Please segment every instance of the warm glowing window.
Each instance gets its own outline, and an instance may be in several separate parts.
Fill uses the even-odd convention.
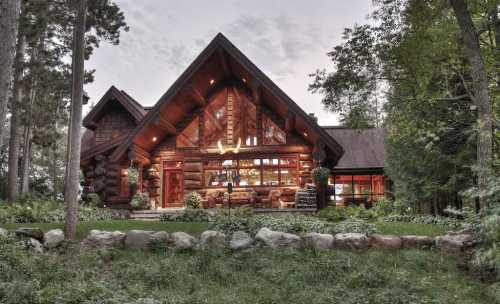
[[[384,176],[380,174],[377,175],[335,175],[334,178],[330,179],[330,184],[333,184],[335,192],[334,199],[337,203],[345,204],[349,204],[353,203],[357,204],[364,203],[371,203],[384,196],[385,187],[384,185],[385,181]]]
[[[254,104],[250,102],[244,94],[238,94],[234,104],[234,132],[235,142],[239,138],[241,138],[242,145],[251,146],[257,145],[256,108]]]
[[[281,158],[247,159],[224,159],[206,160],[204,163],[204,182],[206,187],[219,187],[226,186],[228,181],[228,175],[227,170],[230,170],[233,182],[235,186],[243,187],[250,186],[280,186],[290,186],[297,185],[298,175],[298,161],[296,157],[283,157]]]
[[[176,141],[176,146],[181,148],[198,147],[199,145],[199,118],[195,118],[191,123],[189,123],[187,127],[177,136]]]
[[[222,144],[226,144],[227,122],[227,90],[225,90],[220,94],[204,108],[204,141],[207,146],[217,146],[217,142],[220,140]]]
[[[286,142],[286,133],[273,122],[268,116],[264,115],[262,115],[263,138],[263,144],[266,145],[274,145],[285,144]]]

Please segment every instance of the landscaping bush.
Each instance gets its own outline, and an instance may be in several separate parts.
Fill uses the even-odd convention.
[[[60,222],[64,222],[65,218],[65,209],[62,202],[37,198],[31,198],[31,200],[22,199],[20,202],[12,204],[5,202],[0,202],[0,223],[32,223],[39,222],[43,223]],[[86,207],[80,206],[78,212],[78,221],[89,221],[108,220],[113,218],[113,210],[93,207]]]
[[[202,199],[201,195],[199,193],[195,192],[192,192],[184,196],[184,203],[187,208],[192,209],[197,209],[201,207]]]
[[[391,215],[387,216],[381,217],[377,220],[384,222],[409,222],[423,224],[432,224],[441,226],[450,229],[456,229],[462,227],[463,222],[453,218],[449,218],[436,216],[426,215]]]
[[[251,234],[256,234],[261,228],[265,227],[272,230],[298,234],[302,234],[310,232],[327,233],[333,234],[340,233],[356,232],[370,234],[376,232],[376,226],[361,220],[355,221],[348,221],[337,223],[333,223],[320,220],[314,217],[301,215],[286,215],[281,216],[265,215],[259,215],[251,217],[223,216],[218,215],[210,225],[210,229],[222,231],[229,235],[236,231],[240,230],[245,231]]]
[[[500,279],[500,206],[495,206],[486,212],[479,225],[479,234],[481,242],[480,248],[475,253],[474,264],[481,269],[490,269],[496,273],[497,279]]]
[[[162,213],[160,217],[160,221],[171,222],[169,221],[176,222],[205,222],[212,221],[214,216],[214,212],[209,211],[201,209],[187,209],[173,212]]]
[[[367,209],[362,205],[358,206],[336,207],[328,207],[318,212],[318,217],[328,221],[332,221],[334,222],[344,220],[351,218],[355,218],[367,220],[373,220],[384,214],[377,209],[371,208],[372,209]]]
[[[130,202],[131,207],[136,210],[140,210],[149,209],[151,205],[149,196],[147,192],[137,192],[132,198]]]

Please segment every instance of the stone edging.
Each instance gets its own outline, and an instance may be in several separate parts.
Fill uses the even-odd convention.
[[[179,250],[218,248],[236,251],[248,249],[255,247],[286,248],[301,248],[305,247],[323,250],[335,249],[364,250],[371,248],[388,249],[393,250],[414,248],[425,249],[435,247],[446,252],[457,253],[470,248],[474,242],[474,237],[469,233],[449,234],[436,237],[408,235],[400,236],[375,234],[369,236],[359,233],[346,233],[334,234],[308,233],[301,236],[293,234],[271,230],[267,228],[261,228],[254,237],[243,231],[234,232],[230,238],[218,231],[205,231],[197,238],[184,232],[169,233],[162,231],[131,230],[127,232],[91,230],[89,234],[81,243],[82,247],[93,248],[121,248],[137,250],[147,250],[157,246]],[[13,235],[26,241],[26,246],[39,253],[47,249],[55,248],[61,245],[65,239],[62,229],[56,229],[43,233],[39,228],[20,228],[11,233],[4,229],[0,229],[0,236],[8,236]]]

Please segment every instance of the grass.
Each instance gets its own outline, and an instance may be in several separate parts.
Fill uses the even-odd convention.
[[[307,250],[274,250],[261,249],[250,252],[235,254],[218,251],[174,253],[164,250],[153,253],[113,250],[105,252],[89,252],[78,250],[69,250],[59,255],[30,256],[23,250],[15,251],[0,243],[0,303],[8,304],[39,303],[97,303],[170,304],[279,303],[304,304],[341,303],[345,304],[364,303],[376,304],[389,303],[409,304],[438,303],[496,303],[487,292],[488,286],[467,276],[457,268],[455,259],[432,251],[415,251],[407,250],[395,252],[373,251],[358,253],[343,251],[318,252]]]
[[[447,229],[441,226],[429,224],[412,223],[404,222],[375,222],[375,224],[380,233],[384,234],[399,235],[413,235],[430,236],[435,237],[433,236],[443,235],[447,233]]]
[[[172,232],[181,231],[195,235],[199,235],[205,230],[207,230],[208,224],[201,222],[193,222],[189,223],[181,222],[157,222],[149,221],[127,220],[111,220],[107,221],[97,221],[79,222],[77,225],[77,231],[76,236],[78,240],[82,239],[93,229],[113,231],[117,230],[122,231],[126,231],[135,229]],[[15,229],[21,227],[36,227],[41,229],[45,232],[51,229],[59,228],[63,229],[64,223],[30,223],[28,224],[0,224],[0,227],[7,229]]]

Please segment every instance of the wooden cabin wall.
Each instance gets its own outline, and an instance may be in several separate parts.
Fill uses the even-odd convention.
[[[119,136],[133,131],[136,125],[134,118],[122,107],[117,105],[113,105],[109,111],[97,122],[97,126],[94,133],[95,139],[95,143],[98,144],[102,143]]]

